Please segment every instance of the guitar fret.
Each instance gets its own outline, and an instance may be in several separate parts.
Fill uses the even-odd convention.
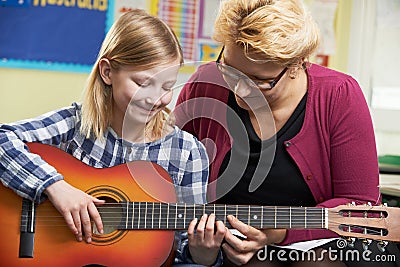
[[[152,211],[151,224],[151,228],[154,229],[154,224],[153,226],[154,220],[154,207],[155,203],[153,201],[152,206]]]
[[[126,217],[125,222],[126,220],[125,224],[125,228],[128,229],[129,212],[129,202],[126,202]]]
[[[236,213],[235,217],[238,218],[238,205],[236,205]]]
[[[161,217],[162,213],[162,204],[160,201],[159,208],[160,206],[159,219],[159,229],[161,229],[161,221],[162,215]]]
[[[186,203],[184,203],[184,211],[183,226],[185,227],[182,227],[186,229],[187,228],[186,225],[186,217],[187,215],[186,210],[187,206],[186,208]]]
[[[177,224],[178,210],[177,211],[178,207],[178,204],[175,204],[175,230],[177,228]]]
[[[250,207],[252,206],[248,206],[248,223],[246,224],[250,225],[250,217],[251,213],[250,212]]]
[[[322,228],[324,228],[324,212],[320,212],[322,213]],[[326,223],[326,229],[328,229],[328,220]],[[327,209],[326,211],[328,211]],[[350,227],[349,228],[350,230]]]
[[[147,229],[147,202],[145,202],[145,213],[144,224],[144,228]]]
[[[133,228],[133,223],[135,219],[135,202],[132,202],[132,230]]]
[[[226,205],[224,205],[224,224],[226,225],[227,211]]]
[[[167,204],[167,213],[166,228],[168,229],[169,215],[169,208],[170,204],[168,202]]]
[[[264,208],[265,207],[261,206],[261,224],[260,228],[263,229],[263,225],[264,213]]]
[[[289,207],[289,228],[292,228],[292,220],[291,216],[292,214],[291,207]]]
[[[307,207],[305,207],[304,210],[304,228],[308,229],[307,228]]]
[[[277,228],[277,206],[275,206],[274,211],[274,228]]]
[[[141,218],[140,213],[140,204],[141,204],[139,201],[138,206],[138,222],[137,226],[138,224],[138,229],[140,229],[140,216]]]
[[[329,209],[325,208],[323,210],[325,214],[325,227],[324,228],[328,229],[328,210]]]

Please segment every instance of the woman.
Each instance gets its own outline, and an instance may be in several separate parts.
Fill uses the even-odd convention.
[[[136,160],[144,160],[157,163],[167,171],[173,180],[179,202],[192,203],[204,203],[208,173],[208,159],[204,148],[200,142],[191,135],[178,129],[169,117],[167,106],[172,99],[172,89],[176,81],[179,69],[183,62],[182,50],[173,32],[165,23],[141,10],[135,9],[124,14],[117,20],[107,34],[88,80],[82,104],[74,103],[70,106],[48,113],[36,118],[8,124],[2,124],[0,128],[0,178],[4,185],[11,188],[20,196],[41,204],[47,197],[63,216],[69,228],[79,241],[92,242],[91,218],[99,232],[103,233],[103,224],[96,206],[103,202],[70,185],[60,173],[37,155],[30,152],[25,143],[36,142],[50,145],[62,149],[88,165],[98,168],[105,168]],[[183,251],[188,241],[181,238],[178,248],[177,262],[184,262],[185,258],[178,252]]]
[[[374,205],[380,204],[379,177],[374,133],[369,111],[362,92],[356,81],[348,75],[306,62],[318,48],[319,38],[317,25],[303,7],[303,3],[297,0],[228,0],[222,2],[215,24],[214,39],[221,43],[223,47],[216,62],[201,65],[180,93],[175,112],[178,124],[205,144],[211,164],[210,175],[209,200],[227,204],[333,207],[353,202],[360,204],[369,202]],[[258,230],[232,216],[228,216],[228,221],[242,236],[237,236],[227,231],[223,239],[213,233],[214,227],[204,227],[208,222],[188,228],[190,253],[209,245],[215,258],[218,245],[222,244],[226,263],[253,266],[259,262],[256,253],[267,245],[298,245],[300,241],[319,240],[306,245],[322,257],[320,261],[280,260],[276,255],[261,262],[262,266],[334,266],[344,266],[343,262],[329,258],[324,250],[335,247],[337,240],[331,240],[336,234],[327,230],[306,230],[274,229]],[[225,226],[217,224],[217,233]],[[349,261],[347,266],[352,266],[358,262]],[[376,246],[370,245],[371,249],[376,253]],[[199,257],[196,262],[202,263],[203,259]]]

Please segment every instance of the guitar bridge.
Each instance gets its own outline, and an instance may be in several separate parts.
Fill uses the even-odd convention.
[[[36,213],[36,206],[34,202],[27,199],[23,199],[22,202],[21,223],[20,226],[20,241],[19,254],[19,258],[33,258],[34,246],[35,223]]]

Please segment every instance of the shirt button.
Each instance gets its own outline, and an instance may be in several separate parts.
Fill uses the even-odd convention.
[[[292,145],[290,141],[286,141],[288,142],[285,142],[285,146],[288,147],[290,147]]]
[[[319,202],[323,202],[324,200],[323,196],[322,198],[321,196],[319,199]]]
[[[306,178],[308,181],[312,180],[312,175],[307,175]]]

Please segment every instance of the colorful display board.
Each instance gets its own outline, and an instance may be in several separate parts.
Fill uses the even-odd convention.
[[[66,0],[62,1],[38,0],[23,1],[23,5],[19,6],[9,1],[8,5],[0,6],[0,48],[0,66],[6,67],[31,68],[54,70],[88,72],[95,60],[102,41],[114,18],[113,10],[114,6],[114,0]]]

